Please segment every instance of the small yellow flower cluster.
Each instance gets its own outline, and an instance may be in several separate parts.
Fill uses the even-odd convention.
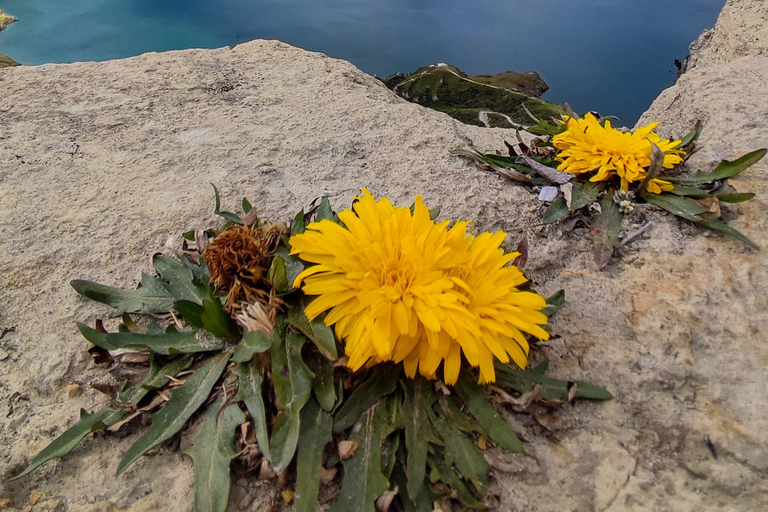
[[[628,190],[630,183],[645,180],[651,160],[652,143],[658,146],[665,154],[663,165],[665,169],[671,169],[683,161],[684,151],[674,149],[680,144],[680,140],[663,140],[653,131],[659,123],[653,123],[637,129],[633,132],[625,132],[612,128],[610,121],[606,119],[604,127],[594,115],[588,113],[582,118],[566,117],[566,130],[554,137],[552,141],[554,147],[560,151],[556,160],[563,162],[558,166],[559,170],[575,174],[596,172],[589,180],[595,182],[607,180],[615,174],[621,178],[621,190]],[[656,194],[673,189],[668,181],[654,178],[648,181],[648,191]]]
[[[545,299],[533,292],[517,290],[527,281],[518,268],[510,264],[520,253],[506,253],[500,248],[506,233],[500,232],[472,236],[467,233],[467,222],[433,222],[421,197],[417,197],[414,208],[394,207],[387,198],[376,201],[366,189],[351,210],[340,211],[339,218],[344,226],[326,219],[307,226],[307,232],[291,237],[292,254],[314,264],[300,274],[295,283],[305,294],[318,296],[305,310],[310,320],[328,310],[325,324],[334,326],[338,338],[344,341],[349,368],[356,370],[366,365],[386,361],[403,362],[408,377],[415,376],[417,369],[421,375],[433,379],[442,362],[444,383],[454,384],[460,372],[462,353],[471,366],[479,368],[481,383],[495,381],[494,356],[505,364],[511,360],[521,367],[526,366],[529,347],[525,332],[545,340],[550,335],[542,328],[548,319],[541,311],[546,305]]]

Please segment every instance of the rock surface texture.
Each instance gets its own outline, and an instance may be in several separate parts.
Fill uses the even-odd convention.
[[[476,230],[507,230],[510,250],[527,233],[531,249],[526,271],[543,295],[565,288],[568,301],[552,327],[560,337],[539,348],[535,357],[550,359],[552,375],[596,382],[615,393],[613,402],[576,404],[538,418],[509,414],[513,426],[528,441],[525,455],[501,455],[504,471],[496,471],[489,504],[499,511],[748,511],[768,509],[768,382],[763,374],[768,361],[768,255],[639,206],[630,222],[654,221],[650,234],[621,249],[618,259],[602,272],[593,263],[583,227],[572,232],[537,227],[542,207],[534,195],[449,154],[450,149],[471,143],[481,150],[500,149],[513,132],[465,126],[445,115],[405,102],[350,64],[274,42],[259,41],[228,49],[173,52],[102,63],[8,68],[0,73],[0,333],[0,501],[24,511],[191,511],[192,463],[176,452],[161,451],[136,463],[119,478],[113,476],[121,454],[135,437],[114,436],[86,441],[62,462],[50,463],[23,480],[8,482],[40,448],[75,420],[79,411],[105,399],[87,384],[107,380],[104,370],[93,365],[73,322],[104,318],[110,311],[76,296],[67,281],[80,277],[118,286],[135,285],[154,252],[171,250],[184,230],[213,225],[211,181],[222,188],[224,205],[233,208],[244,194],[253,201],[263,218],[283,220],[325,191],[337,206],[348,205],[361,186],[406,205],[419,193],[446,218],[473,218]],[[756,56],[697,66],[657,100],[646,117],[662,122],[662,132],[682,135],[698,118],[706,122],[701,147],[690,166],[708,170],[719,161],[768,145],[768,57]],[[768,244],[768,165],[763,161],[733,183],[739,191],[756,191],[759,198],[733,209],[735,226],[765,248]],[[261,511],[280,504],[279,488],[241,476],[235,481],[229,511]],[[742,41],[750,34],[731,33]]]

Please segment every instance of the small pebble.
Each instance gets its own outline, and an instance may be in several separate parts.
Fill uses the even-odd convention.
[[[550,186],[542,187],[539,193],[539,200],[543,202],[550,202],[554,201],[557,197],[559,190],[557,187]]]

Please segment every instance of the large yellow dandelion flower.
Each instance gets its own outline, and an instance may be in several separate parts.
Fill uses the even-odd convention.
[[[548,334],[542,327],[548,320],[541,311],[547,303],[540,295],[516,288],[527,281],[518,268],[509,264],[519,253],[505,253],[500,247],[506,235],[502,232],[467,235],[467,222],[457,222],[450,229],[448,221],[434,223],[421,197],[417,197],[414,209],[395,207],[385,198],[377,201],[366,189],[351,210],[340,211],[339,217],[344,227],[327,219],[307,225],[307,232],[291,237],[292,254],[314,264],[297,277],[295,285],[300,286],[305,294],[318,296],[305,310],[311,320],[327,310],[326,322],[344,343],[351,370],[384,361],[402,362],[409,378],[418,373],[432,380],[442,363],[444,382],[454,384],[458,377],[463,355],[470,365],[480,368],[480,382],[495,381],[494,357],[505,363],[511,360],[525,368],[529,348],[524,332],[548,340]]]
[[[610,120],[605,120],[605,126],[601,125],[595,116],[588,113],[582,118],[567,117],[565,121],[567,129],[552,139],[553,146],[560,151],[557,158],[562,163],[558,166],[559,170],[575,174],[596,172],[589,180],[595,182],[607,180],[615,174],[621,178],[621,190],[628,190],[630,183],[644,180],[647,176],[647,170],[651,163],[650,158],[652,147],[651,143],[656,144],[665,154],[663,165],[665,169],[670,169],[683,161],[684,151],[675,149],[679,144],[680,140],[663,140],[653,131],[659,123],[651,123],[632,132],[625,132],[612,128]],[[648,181],[648,192],[657,193],[672,190],[672,185],[667,181],[654,178]]]

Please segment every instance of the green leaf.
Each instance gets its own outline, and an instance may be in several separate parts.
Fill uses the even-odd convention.
[[[243,197],[241,205],[242,207],[243,213],[247,214],[253,207],[246,197]]]
[[[442,439],[444,444],[446,462],[455,466],[464,479],[472,480],[478,490],[482,489],[487,481],[488,464],[479,448],[463,433],[443,417],[439,416],[430,408],[430,418],[433,425]]]
[[[272,337],[267,333],[259,331],[246,331],[241,341],[236,348],[233,355],[232,360],[238,363],[244,363],[250,361],[256,353],[264,353],[272,347]]]
[[[293,284],[296,278],[305,268],[303,262],[296,256],[290,254],[288,247],[281,245],[282,246],[275,251],[275,257],[281,257],[285,266],[285,270],[288,287],[288,291],[293,290]]]
[[[146,334],[123,332],[106,334],[105,339],[107,344],[116,348],[124,348],[144,350],[149,350],[160,355],[170,355],[182,353],[196,353],[222,349],[221,341],[200,330],[194,329],[177,330],[174,325],[170,325],[162,334]]]
[[[76,325],[84,338],[92,344],[107,351],[113,351],[118,349],[119,347],[115,346],[107,341],[107,334],[81,323],[77,322]]]
[[[328,197],[322,196],[320,204],[315,214],[315,221],[328,220],[333,221],[334,215]]]
[[[408,483],[406,473],[401,463],[396,462],[391,475],[390,481],[398,486],[399,490],[399,495],[403,504],[404,512],[432,512],[434,497],[428,485],[426,480],[422,482],[421,488],[418,490],[418,494],[415,500],[411,498],[407,490]]]
[[[234,339],[239,338],[240,334],[238,326],[226,312],[223,308],[218,298],[213,298],[213,300],[204,300],[202,304],[203,310],[200,318],[205,330],[206,330],[218,338],[229,339]]]
[[[262,391],[263,378],[260,370],[254,363],[249,364],[239,364],[234,372],[238,378],[238,392],[235,400],[244,402],[253,422],[255,435],[261,451],[264,456],[267,460],[271,461],[272,457],[270,448],[266,414]]]
[[[268,271],[267,278],[268,280],[276,291],[281,293],[285,293],[289,291],[289,283],[287,277],[285,261],[281,257],[277,255],[273,257],[272,262]]]
[[[103,425],[105,419],[116,411],[109,409],[105,409],[98,412],[91,414],[81,410],[80,420],[55,439],[34,457],[24,471],[10,480],[15,480],[28,474],[44,463],[55,458],[61,458],[68,454],[76,445],[80,443],[85,436],[95,430],[99,425]]]
[[[504,418],[497,413],[488,399],[485,388],[476,383],[463,374],[458,381],[455,388],[471,413],[490,438],[494,440],[501,448],[518,453],[522,453],[524,449],[522,444],[517,435]]]
[[[190,230],[182,233],[182,237],[186,240],[194,242],[196,239],[195,230]]]
[[[393,392],[396,386],[400,370],[397,365],[379,365],[373,371],[370,377],[354,391],[344,405],[337,413],[334,418],[333,432],[338,433],[354,425],[360,417],[383,397]]]
[[[277,335],[273,338],[272,359],[272,376],[279,412],[275,420],[272,439],[270,445],[273,457],[272,461],[275,472],[279,474],[291,463],[296,450],[300,425],[300,411],[310,397],[312,380],[314,376],[302,359],[301,350],[306,341],[305,337],[293,331],[288,331],[287,326],[281,325],[276,328]]]
[[[304,312],[305,302],[301,301],[300,306],[295,306],[289,309],[287,315],[287,320],[290,325],[301,332],[315,344],[320,352],[327,358],[334,361],[338,359],[338,355],[335,337],[331,328],[325,325],[323,321],[326,315],[322,314],[310,322]]]
[[[78,293],[93,300],[116,308],[119,313],[134,313],[149,314],[168,313],[172,308],[174,300],[161,281],[146,274],[142,274],[141,287],[135,290],[125,290],[111,287],[85,280],[74,280],[69,283]]]
[[[176,301],[183,300],[201,304],[204,299],[208,298],[209,294],[208,288],[201,283],[195,281],[194,275],[188,266],[178,260],[173,259],[161,254],[156,254],[153,258],[153,264],[159,275],[169,283],[162,283]]]
[[[300,421],[300,430],[297,459],[297,475],[295,500],[296,512],[315,512],[318,505],[318,497],[320,486],[320,473],[322,469],[323,455],[325,447],[332,439],[331,427],[332,421],[331,415],[324,411],[315,400],[310,400],[302,410]]]
[[[202,316],[204,309],[202,305],[191,301],[182,300],[174,303],[173,309],[193,326],[200,329],[205,328],[202,320]]]
[[[129,403],[136,406],[148,391],[161,388],[169,383],[170,377],[174,377],[181,372],[191,367],[194,360],[194,356],[188,355],[176,358],[163,366],[157,365],[157,359],[151,355],[150,358],[150,370],[147,376],[138,385],[131,388],[120,394],[120,400],[124,403]]]
[[[334,368],[331,362],[324,358],[318,358],[320,362],[319,370],[317,371],[312,383],[312,389],[317,400],[323,409],[329,412],[333,410],[336,402],[336,394],[334,386]]]
[[[127,467],[149,450],[171,437],[183,427],[188,420],[207,399],[216,383],[229,362],[230,354],[225,352],[210,359],[190,376],[184,384],[174,389],[171,398],[162,409],[152,415],[152,424],[139,439],[126,452],[118,467],[117,475],[121,474]]]
[[[570,211],[573,212],[587,206],[597,200],[599,193],[603,191],[606,187],[605,183],[595,182],[586,182],[582,183],[575,183],[572,191]]]
[[[406,460],[405,468],[407,479],[407,493],[413,501],[417,500],[419,494],[423,489],[425,481],[428,446],[427,440],[435,436],[434,430],[430,421],[428,413],[436,399],[436,395],[431,382],[419,375],[416,379],[408,379],[404,382],[405,398],[403,405],[403,416],[405,424]]]
[[[565,198],[561,196],[559,196],[548,206],[543,215],[544,222],[549,224],[558,222],[568,216],[571,212],[568,207]]]
[[[548,378],[543,376],[549,364],[545,362],[533,369],[521,370],[499,363],[495,365],[497,372],[497,385],[514,390],[521,393],[527,393],[533,390],[536,386],[540,386],[540,398],[549,401],[562,401],[567,400],[571,384],[567,381]],[[602,400],[608,400],[614,398],[608,391],[600,387],[584,382],[575,382],[576,388],[575,398]]]
[[[237,455],[235,450],[236,434],[237,427],[246,421],[245,416],[237,404],[230,404],[221,410],[225,399],[221,397],[207,412],[204,424],[193,445],[185,451],[193,459],[194,471],[195,510],[209,512],[224,512],[227,506],[231,484],[230,467],[231,460]]]
[[[295,217],[291,225],[291,230],[290,235],[291,237],[304,232],[306,227],[305,220],[305,213],[303,208]]]
[[[694,176],[685,178],[673,177],[664,178],[669,181],[683,185],[694,185],[714,182],[714,181],[727,179],[737,175],[762,159],[768,151],[767,149],[760,149],[747,154],[736,160],[732,161],[723,160],[712,172],[707,173],[700,171]]]
[[[702,206],[685,198],[667,194],[643,194],[642,197],[649,203],[660,207],[677,216],[715,230],[720,231],[732,237],[737,239],[754,248],[759,250],[759,246],[753,242],[747,237],[735,229],[729,226],[719,219],[714,219],[710,220],[702,218],[700,215],[706,211]]]
[[[732,193],[730,194],[716,194],[715,197],[719,200],[723,202],[730,203],[739,203],[747,201],[753,199],[756,195],[753,193]]]
[[[272,452],[272,464],[274,471],[278,474],[282,473],[290,464],[296,453],[300,431],[300,410],[289,409],[278,413],[274,420],[272,437],[270,441],[270,448]]]
[[[565,301],[565,290],[560,290],[554,294],[550,297],[546,299],[547,306],[541,312],[550,318],[559,312],[561,308]]]
[[[358,448],[354,455],[344,462],[344,480],[339,498],[330,508],[327,512],[373,512],[375,508],[375,500],[385,492],[389,486],[388,479],[381,473],[381,455],[383,440],[395,429],[394,407],[388,407],[388,402],[382,401],[368,410],[362,415],[360,427],[353,432],[350,439],[358,443]]]
[[[705,198],[712,197],[712,194],[697,187],[677,185],[673,185],[673,190],[672,188],[671,193],[679,196],[684,196],[698,198]]]
[[[680,140],[680,143],[674,149],[684,149],[686,148],[698,140],[703,128],[703,123],[699,120],[695,124],[694,129]]]
[[[221,210],[221,203],[220,194],[216,186],[212,183],[209,184],[214,188],[215,198],[215,208],[214,213],[224,218],[228,221],[239,225],[243,225],[243,222],[239,216],[231,212]]]
[[[613,254],[614,248],[619,247],[618,234],[621,228],[622,214],[618,206],[613,200],[613,193],[610,189],[601,200],[601,213],[596,216],[591,225],[594,258],[599,268],[603,268],[608,265]]]
[[[463,505],[471,509],[484,510],[487,509],[482,502],[478,500],[459,475],[452,469],[448,463],[431,458],[430,461],[430,481],[435,482],[442,481],[449,487]]]
[[[698,223],[711,229],[723,232],[725,234],[743,242],[753,248],[759,250],[759,246],[747,237],[737,230],[728,225],[720,219],[701,219]]]

